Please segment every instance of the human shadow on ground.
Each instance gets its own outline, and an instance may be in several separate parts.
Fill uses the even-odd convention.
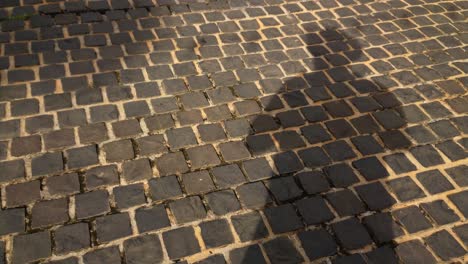
[[[272,263],[299,263],[305,261],[295,246],[300,243],[310,261],[331,257],[333,263],[390,263],[398,263],[392,240],[404,234],[401,228],[389,212],[389,208],[397,202],[382,182],[388,177],[393,169],[395,175],[417,169],[404,154],[413,144],[399,129],[406,126],[406,119],[418,115],[400,107],[402,102],[390,90],[398,85],[395,81],[370,69],[366,63],[372,59],[362,51],[366,43],[337,29],[328,29],[299,36],[307,45],[302,62],[314,71],[308,71],[299,64],[290,63],[289,67],[296,67],[306,70],[296,76],[282,81],[274,76],[260,81],[262,90],[273,94],[259,99],[265,114],[257,115],[250,119],[254,132],[244,139],[251,152],[256,156],[270,155],[277,172],[273,172],[265,158],[258,158],[242,164],[248,178],[253,182],[237,188],[238,197],[246,208],[263,210],[264,220],[257,211],[232,218],[233,224],[239,233],[241,241],[260,240],[264,251]],[[258,243],[231,251],[230,258],[233,263],[266,263]],[[263,243],[261,239],[269,236],[269,232],[278,235],[286,234]],[[399,190],[407,183],[394,181],[393,185]],[[400,194],[408,199],[414,198],[408,187],[408,192]],[[366,254],[351,254],[355,250],[366,248]],[[271,227],[270,232],[262,220],[267,221]],[[434,261],[428,255],[426,261]],[[415,259],[423,259],[427,256],[419,256]],[[292,237],[297,234],[297,241]]]

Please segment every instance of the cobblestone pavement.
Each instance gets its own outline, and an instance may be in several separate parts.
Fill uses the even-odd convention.
[[[201,3],[185,0],[117,0],[99,1],[1,0],[0,65],[0,263],[111,263],[311,263],[464,263],[468,245],[468,176],[467,1],[413,0],[370,1],[358,0],[288,1],[274,0],[238,0]]]

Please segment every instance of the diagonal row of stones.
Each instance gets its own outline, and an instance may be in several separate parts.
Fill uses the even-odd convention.
[[[4,252],[9,263],[23,263],[50,258],[67,263],[103,263],[150,263],[175,260],[224,262],[240,263],[246,259],[254,263],[287,261],[294,264],[330,257],[333,262],[362,261],[374,262],[393,261],[428,263],[460,259],[466,254],[467,232],[467,145],[466,37],[462,20],[467,8],[460,2],[389,1],[360,4],[354,1],[293,2],[271,1],[241,1],[154,6],[153,1],[90,1],[83,5],[62,3],[5,8],[2,16],[33,15],[27,20],[9,20],[2,22],[0,69],[0,162],[1,205],[0,218],[0,261]]]

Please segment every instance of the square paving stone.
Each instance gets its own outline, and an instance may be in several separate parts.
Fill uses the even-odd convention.
[[[167,151],[167,147],[165,145],[165,141],[163,135],[151,135],[145,137],[139,138],[135,140],[138,146],[138,150],[140,155],[147,155],[163,153]]]
[[[427,115],[422,112],[422,110],[415,105],[407,105],[405,106],[401,106],[397,108],[396,109],[401,117],[407,122],[410,123],[420,123],[429,119]]]
[[[334,259],[333,264],[337,264],[350,263],[362,264],[366,263],[366,262],[361,254],[357,253],[354,254],[345,256],[338,256],[338,257]]]
[[[395,194],[400,201],[408,201],[417,199],[425,197],[424,191],[409,177],[403,177],[397,179],[391,180],[387,182],[388,185]]]
[[[84,255],[83,258],[85,264],[97,264],[102,263],[108,261],[112,263],[119,263],[121,262],[121,258],[120,254],[119,249],[116,245],[111,247],[103,248],[92,251],[89,252]]]
[[[157,115],[150,117],[144,119],[147,127],[150,131],[161,130],[173,127],[174,125],[174,120],[173,120],[171,115],[169,114],[160,114],[162,115]]]
[[[252,246],[248,246],[241,248],[234,249],[229,252],[229,258],[232,264],[239,264],[244,263],[247,259],[253,263],[263,264],[266,263],[265,259],[259,246],[257,245],[250,245]]]
[[[389,130],[387,131],[381,132],[380,131],[379,136],[383,142],[386,147],[392,150],[401,148],[406,149],[410,147],[412,145],[408,138],[402,133],[398,130]]]
[[[433,251],[437,255],[443,260],[449,260],[453,258],[464,256],[466,254],[466,250],[454,239],[452,235],[445,230],[442,230],[431,235],[425,239],[426,242]]]
[[[398,257],[403,261],[409,263],[437,263],[435,258],[425,247],[419,240],[412,240],[401,244],[396,247],[396,252]]]
[[[269,195],[268,191],[262,182],[253,182],[255,183],[250,183],[237,187],[236,192],[242,205],[246,208],[260,208],[272,202],[272,200]]]
[[[139,117],[146,116],[150,114],[150,110],[148,104],[144,101],[133,101],[124,104],[124,108],[126,115],[127,118],[134,117]]]
[[[284,177],[268,180],[265,183],[268,189],[270,190],[277,201],[283,202],[294,199],[302,195],[302,191],[296,183],[294,177],[290,176],[288,177]]]
[[[287,151],[289,152],[285,152],[278,154],[273,155],[272,158],[279,173],[281,174],[285,174],[298,171],[304,168],[304,166],[300,161],[296,154],[291,151]]]
[[[187,150],[188,157],[191,162],[191,168],[194,169],[198,169],[206,167],[219,165],[221,162],[218,156],[216,151],[212,145],[203,145],[205,146],[200,146],[191,148]]]
[[[10,120],[8,121],[0,122],[0,139],[9,139],[18,136],[20,136],[20,120]],[[43,124],[46,122],[39,124],[34,124],[30,123],[28,131],[29,130],[38,130],[44,127],[45,128],[50,128],[51,124],[50,120],[48,120],[47,124]]]
[[[119,141],[115,141],[110,143],[106,143],[103,147],[104,151],[106,154],[106,160],[112,162],[116,161],[120,161],[128,159],[133,159],[135,155],[134,153],[133,146],[131,140],[121,140]]]
[[[52,246],[51,237],[49,231],[43,231],[41,232],[21,235],[14,237],[13,242],[13,250],[12,259],[13,263],[26,263],[42,259],[51,256]]]
[[[61,254],[86,248],[90,247],[90,234],[89,227],[87,223],[75,223],[77,224],[68,225],[60,227],[54,232],[55,252]]]
[[[114,240],[124,237],[132,235],[132,232],[129,215],[126,213],[120,213],[118,214],[114,214],[100,217],[96,219],[96,230],[97,242],[100,244]]]
[[[169,153],[165,154],[158,158],[157,158],[155,162],[159,172],[161,176],[177,173],[183,173],[189,170],[189,169],[185,160],[184,154],[181,152],[175,152],[173,153]]]
[[[172,212],[178,223],[185,223],[201,219],[206,217],[206,210],[199,196],[192,196],[173,201],[169,203],[169,207]]]
[[[467,201],[468,195],[468,191],[462,191],[457,193],[449,195],[448,197],[452,202],[465,217],[468,215],[468,199]]]
[[[360,136],[352,138],[351,139],[351,140],[354,145],[362,155],[367,156],[365,155],[370,155],[380,153],[384,151],[384,148],[376,141],[374,137],[373,137],[369,135],[367,136]]]
[[[141,159],[126,161],[122,164],[122,177],[129,183],[153,177],[153,174],[151,166],[149,159],[145,158],[141,158]]]
[[[278,125],[271,115],[256,115],[255,116],[251,116],[249,119],[252,126],[254,130],[255,131],[259,133],[276,130],[279,128],[279,123]]]
[[[395,217],[403,226],[408,232],[412,233],[427,229],[432,227],[432,225],[429,221],[424,215],[419,207],[415,206],[410,206],[391,212]]]
[[[193,125],[201,123],[203,123],[203,118],[200,110],[196,109],[188,111],[181,111],[177,113],[177,118],[181,126],[189,125]]]
[[[366,256],[369,261],[376,263],[397,263],[398,261],[397,257],[394,251],[391,247],[387,246],[382,246],[382,247],[374,249],[374,250],[367,253]]]
[[[308,121],[313,123],[323,121],[328,119],[328,116],[324,110],[321,106],[307,106],[307,107],[300,108],[301,112],[306,119]]]
[[[193,227],[184,227],[168,231],[162,234],[163,240],[166,247],[167,252],[170,259],[177,259],[194,254],[200,252],[200,247],[194,233]]]
[[[369,115],[364,115],[359,117],[352,119],[351,120],[352,125],[362,134],[364,134],[376,132],[380,130],[380,128],[374,119]]]
[[[359,172],[361,174],[368,180],[373,180],[387,177],[389,176],[388,172],[378,159],[375,157],[367,157],[369,158],[365,158],[357,160],[352,163],[353,165]]]
[[[66,150],[66,154],[68,158],[68,167],[71,168],[76,168],[85,167],[90,165],[97,164],[98,162],[97,146],[95,145],[91,145],[83,147],[82,147]]]
[[[108,165],[106,166],[101,166],[95,167],[90,169],[84,173],[84,182],[87,190],[91,190],[96,188],[102,186],[114,185],[119,183],[119,177],[116,165]]]
[[[205,196],[207,200],[208,205],[215,215],[222,215],[242,209],[241,208],[239,202],[237,198],[232,190],[224,190],[210,193]]]
[[[102,105],[93,107],[90,108],[91,122],[100,122],[114,120],[118,118],[119,116],[119,112],[115,105]]]
[[[357,249],[365,246],[371,244],[373,242],[369,234],[364,227],[357,218],[350,218],[333,224],[332,228],[337,237],[339,242],[344,248],[348,250]]]
[[[77,219],[81,219],[93,217],[99,215],[104,214],[110,211],[110,208],[108,198],[108,193],[103,190],[99,190],[90,192],[79,194],[75,196],[75,207],[76,205],[75,211]]]
[[[280,121],[283,127],[287,128],[290,127],[294,127],[304,125],[305,122],[303,118],[297,110],[290,110],[292,111],[282,112],[277,114],[276,116]]]
[[[68,173],[66,174],[60,175],[47,178],[44,184],[46,188],[48,193],[52,196],[68,195],[71,194],[78,193],[80,190],[79,176],[75,173]]]
[[[336,119],[325,122],[325,124],[328,130],[337,138],[344,138],[354,136],[356,135],[356,132],[352,126],[344,119]]]
[[[166,133],[168,141],[170,147],[176,149],[185,147],[198,144],[197,143],[197,138],[196,140],[195,135],[190,127],[186,127],[182,128],[177,128],[169,130]]]
[[[226,136],[222,127],[220,124],[207,124],[205,125],[199,125],[197,128],[200,134],[201,139],[205,142],[211,142],[226,139]]]
[[[365,211],[364,205],[354,193],[350,190],[344,189],[346,190],[340,190],[335,192],[331,192],[326,194],[326,198],[335,209],[336,212],[341,216],[357,215]]]
[[[303,231],[298,234],[299,239],[303,248],[309,259],[313,260],[327,256],[331,256],[337,254],[337,245],[333,237],[324,229],[317,229],[313,230]]]
[[[324,192],[330,189],[330,185],[325,177],[325,175],[320,172],[316,171],[311,171],[307,172],[302,172],[295,175],[295,176],[299,181],[300,184],[307,194],[315,194],[319,193]]]
[[[298,229],[302,227],[303,225],[294,208],[291,204],[287,204],[274,207],[269,207],[264,210],[264,212],[269,222],[273,232],[276,234],[293,231]]]
[[[365,202],[369,209],[374,210],[379,210],[390,207],[396,202],[393,197],[389,194],[380,182],[371,183],[355,187],[355,189],[362,200]]]
[[[450,177],[460,186],[467,186],[468,184],[468,177],[465,177],[465,175],[468,175],[468,166],[464,165],[460,165],[460,166],[453,167],[445,170]]]
[[[330,158],[321,147],[313,147],[309,148],[298,151],[298,153],[303,162],[305,166],[310,168],[314,168],[330,164],[331,163],[331,159]]]
[[[241,141],[234,141],[230,142],[219,144],[219,148],[222,156],[225,161],[230,162],[249,158],[250,157],[250,153],[243,142]]]
[[[249,123],[246,119],[232,119],[234,120],[229,120],[225,121],[225,125],[226,131],[229,136],[234,137],[245,136],[251,133],[252,130]]]
[[[154,235],[145,235],[126,240],[124,243],[124,247],[125,257],[126,263],[152,263],[162,261],[163,257],[163,251],[158,236]]]
[[[442,225],[455,222],[459,220],[460,219],[456,213],[447,205],[445,201],[441,200],[436,200],[436,201],[420,204],[421,208],[425,211],[434,222],[439,225]]]
[[[404,235],[404,233],[400,226],[398,226],[389,213],[377,213],[363,218],[363,222],[369,230],[376,242],[380,244],[390,241],[400,236]]]
[[[208,121],[213,122],[221,121],[229,119],[232,117],[230,110],[227,105],[217,105],[219,106],[215,106],[203,109],[205,113],[206,117]]]
[[[8,142],[6,141],[0,141],[0,160],[2,160],[6,159],[8,150]]]
[[[17,160],[7,161],[0,162],[0,182],[6,182],[15,179],[24,178],[25,176],[25,169],[24,160],[20,159]]]
[[[455,143],[454,141],[448,140],[435,145],[437,148],[444,153],[444,155],[448,157],[451,161],[455,161],[463,159],[467,157],[468,157],[467,153],[463,147]]]
[[[15,209],[9,209],[0,211],[0,235],[5,235],[18,232],[22,232],[25,231],[26,220],[25,217],[25,210],[22,208],[19,208]]]
[[[161,205],[155,205],[151,207],[146,207],[140,208],[135,211],[135,218],[139,233],[162,229],[171,225],[164,205],[160,204]]]
[[[312,225],[321,223],[326,222],[334,218],[334,214],[331,211],[322,197],[317,196],[313,196],[305,199],[300,200],[296,202],[296,206],[299,212],[307,225]]]
[[[263,110],[267,111],[271,111],[281,109],[285,107],[278,95],[268,95],[270,96],[265,96],[260,98],[260,102],[263,109]],[[276,116],[281,122],[282,118],[281,120],[278,115]]]
[[[387,164],[389,164],[392,169],[396,174],[400,174],[405,173],[416,170],[417,169],[415,165],[402,153],[396,153],[382,157]]]
[[[234,186],[244,183],[246,181],[244,176],[238,165],[234,164],[229,164],[231,165],[228,165],[212,168],[211,171],[216,183],[216,185],[222,188]]]
[[[74,130],[72,129],[61,129],[63,130],[58,130],[50,132],[44,135],[43,140],[44,138],[44,144],[46,149],[62,148],[71,146],[75,145],[75,139]]]
[[[141,184],[132,184],[134,185],[118,186],[113,189],[114,198],[117,208],[123,209],[138,205],[145,204],[146,200],[144,190],[144,186]]]
[[[323,146],[324,149],[331,158],[332,160],[336,161],[340,161],[353,158],[356,157],[356,154],[349,145],[345,141],[341,140],[337,141],[334,141]]]
[[[251,153],[258,156],[269,153],[275,152],[278,150],[277,149],[273,141],[271,136],[267,134],[262,134],[264,135],[250,135],[246,137],[246,142]]]
[[[134,119],[131,119],[127,120],[119,121],[112,123],[112,128],[116,137],[122,137],[133,136],[142,133],[142,131],[138,120]]]
[[[32,217],[31,226],[34,228],[42,227],[59,224],[66,222],[69,220],[68,210],[69,208],[67,199],[63,198],[61,199],[42,201],[35,203],[32,209]]]
[[[125,259],[126,263],[133,264],[139,263],[146,264],[151,263],[158,262],[162,261],[163,257],[163,250],[161,246],[161,243],[157,235],[144,235],[140,236],[126,240],[123,244],[124,244],[123,248],[125,253]]]
[[[218,247],[229,244],[235,242],[228,222],[224,219],[215,220],[206,222],[203,222],[199,225],[201,230],[201,235],[205,244],[207,248],[211,248]]]
[[[411,154],[417,159],[419,163],[425,167],[428,167],[438,165],[444,163],[443,160],[434,147],[430,145],[421,145],[423,146],[418,146],[410,149]]]
[[[15,207],[25,205],[33,202],[40,199],[40,182],[36,180],[37,181],[33,181],[21,183],[7,185],[5,188],[6,206],[9,207]]]
[[[35,99],[21,99],[23,100],[18,100],[10,102],[10,107],[11,115],[14,116],[22,116],[35,114],[39,113],[39,102]]]
[[[74,109],[76,110],[71,110],[58,112],[58,120],[61,128],[72,127],[83,125],[87,123],[85,111],[82,109]]]
[[[264,246],[267,255],[271,262],[272,263],[284,262],[293,263],[300,263],[304,261],[303,257],[300,254],[290,239],[286,237],[280,237],[271,240],[267,242],[263,243],[263,248]]]
[[[182,182],[184,183],[185,189],[188,195],[204,193],[212,190],[216,188],[215,187],[210,175],[207,170],[202,170],[204,171],[200,171],[188,173],[182,175]]]
[[[252,212],[240,215],[235,215],[231,217],[231,220],[235,230],[239,237],[242,242],[250,241],[253,240],[257,240],[268,236],[268,231],[263,221],[261,216],[257,211]]]
[[[330,166],[324,168],[324,171],[327,177],[335,187],[346,187],[351,185],[359,181],[359,180],[352,168],[347,164],[345,163],[341,163]]]
[[[194,263],[198,264],[225,264],[226,262],[226,261],[223,255],[219,254],[215,254],[217,255],[212,255],[204,259]]]
[[[455,233],[461,240],[465,245],[468,244],[468,224],[465,224],[455,227],[452,229]]]
[[[302,147],[306,146],[304,141],[297,132],[293,131],[283,131],[274,134],[274,137],[278,143],[281,151],[282,150],[283,151]]]
[[[353,115],[353,111],[349,106],[344,100],[338,100],[340,101],[335,101],[323,104],[323,105],[328,113],[332,116],[336,118],[339,117],[343,117]]]
[[[174,197],[181,196],[182,192],[178,181],[176,176],[168,176],[152,179],[148,183],[151,196],[154,200],[163,200]]]
[[[275,174],[268,161],[264,158],[256,158],[258,159],[253,159],[242,162],[242,168],[244,171],[248,179],[252,181],[268,178],[274,177],[276,175]]]
[[[422,172],[417,174],[416,176],[418,180],[430,194],[435,194],[451,190],[454,188],[452,185],[439,170],[429,170],[431,171]]]
[[[397,129],[405,125],[405,120],[399,116],[395,110],[387,109],[386,109],[381,111],[375,112],[373,114],[374,117],[385,129],[389,130],[393,129]]]
[[[75,95],[78,106],[79,105],[87,105],[99,103],[103,101],[102,94],[100,89],[82,89],[77,91]]]

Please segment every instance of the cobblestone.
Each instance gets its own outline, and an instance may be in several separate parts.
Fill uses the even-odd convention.
[[[465,2],[441,0],[403,1],[237,0],[233,1],[117,0],[89,1],[27,0],[0,0],[0,194],[0,263],[370,263],[463,263],[466,257],[467,144],[466,29],[463,24],[466,7]]]

